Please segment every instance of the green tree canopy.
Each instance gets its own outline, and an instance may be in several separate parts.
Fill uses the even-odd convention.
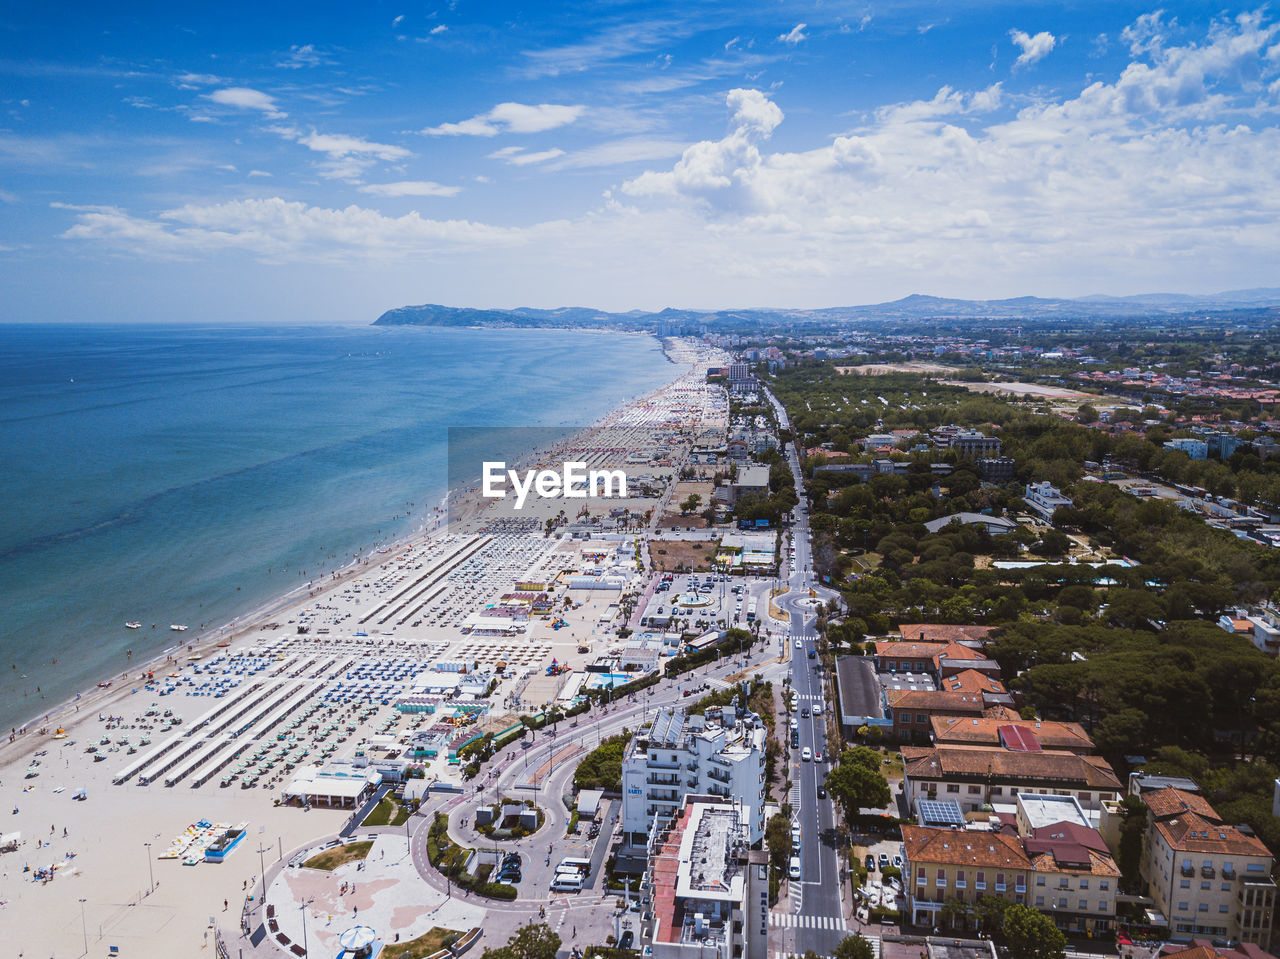
[[[561,938],[547,925],[542,923],[521,926],[510,938],[505,946],[485,950],[480,959],[554,959],[562,943]]]
[[[1016,904],[1006,908],[1002,930],[1013,959],[1065,959],[1066,949],[1066,938],[1049,917],[1025,905]]]

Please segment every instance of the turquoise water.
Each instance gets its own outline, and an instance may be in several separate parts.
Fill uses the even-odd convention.
[[[170,623],[189,624],[185,639],[226,622],[427,522],[445,490],[447,427],[583,424],[672,378],[676,373],[652,338],[567,332],[375,328],[64,326],[0,325],[0,728],[42,714],[77,691],[127,667],[127,650],[138,660],[176,643]]]

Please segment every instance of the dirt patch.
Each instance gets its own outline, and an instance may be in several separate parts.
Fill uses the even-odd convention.
[[[962,387],[972,392],[1006,394],[1011,395],[1041,397],[1053,399],[1065,399],[1085,401],[1098,399],[1093,395],[1070,389],[1031,383],[1017,382],[980,382],[940,381],[946,385]]]
[[[657,570],[664,572],[687,569],[699,571],[710,571],[719,546],[719,541],[675,541],[655,540],[650,543],[650,552]]]
[[[328,871],[332,871],[345,863],[365,859],[373,844],[372,840],[345,844],[326,850],[310,858],[303,863],[303,867]]]

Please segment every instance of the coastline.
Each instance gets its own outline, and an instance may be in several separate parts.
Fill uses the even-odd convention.
[[[88,687],[48,709],[39,711],[15,729],[11,739],[0,740],[0,769],[12,761],[11,753],[19,753],[32,734],[51,733],[60,726],[68,729],[81,718],[81,707],[86,707],[84,715],[94,715],[114,701],[123,701],[141,690],[130,686],[129,676],[161,671],[170,663],[190,657],[202,657],[226,643],[230,647],[276,615],[321,592],[347,582],[410,551],[416,541],[420,544],[449,532],[448,514],[452,497],[461,500],[472,486],[468,484],[449,488],[434,509],[434,521],[388,541],[377,541],[364,547],[351,561],[326,573],[329,578],[320,581],[314,580],[253,606],[220,626],[207,628],[191,639],[185,639],[185,632],[170,635],[174,640],[152,654],[131,661],[118,677],[113,673],[103,676],[95,686]],[[593,421],[558,442],[555,447],[571,444],[587,432],[598,429],[630,407],[648,401],[664,392],[685,372],[671,355],[667,338],[653,336],[670,367],[668,380],[646,393],[624,398]],[[617,336],[622,331],[592,331]],[[623,335],[652,335],[633,333]]]

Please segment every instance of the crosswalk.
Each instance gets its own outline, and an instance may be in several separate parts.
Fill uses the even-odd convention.
[[[769,954],[769,959],[803,959],[802,953],[790,953],[778,951],[771,951]],[[878,959],[882,956],[881,941],[878,937],[868,937],[867,941],[871,944],[873,956]]]
[[[722,680],[714,678],[708,678],[705,683],[713,689],[721,690],[729,688],[730,684]]]
[[[824,916],[798,915],[776,911],[770,911],[770,926],[790,928],[820,929],[836,931],[845,931],[849,928],[846,921],[843,917]]]

